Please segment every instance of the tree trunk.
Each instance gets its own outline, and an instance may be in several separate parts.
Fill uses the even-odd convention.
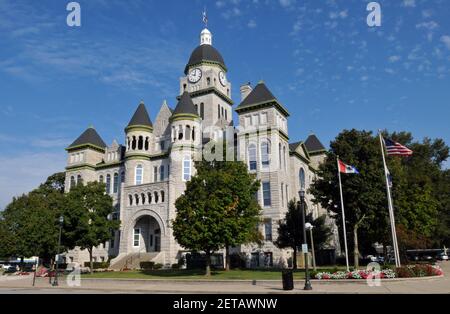
[[[295,245],[293,248],[293,257],[292,262],[293,260],[293,265],[292,267],[295,271],[297,268],[297,248]]]
[[[355,223],[353,232],[354,234],[354,267],[356,271],[359,267],[359,257],[358,240],[358,233],[357,235],[358,228],[358,224],[356,224]]]
[[[93,261],[92,254],[93,250],[92,246],[89,250],[88,248],[90,263],[90,273],[92,276],[93,272]]]
[[[226,253],[226,261],[225,270],[228,271],[230,270],[230,246],[228,245],[227,244],[225,249]]]
[[[211,275],[211,253],[208,249],[208,251],[206,251],[206,272],[205,276],[210,277]]]

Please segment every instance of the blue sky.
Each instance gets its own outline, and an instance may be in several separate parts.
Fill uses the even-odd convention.
[[[290,110],[289,131],[292,141],[303,139],[313,130],[326,145],[344,128],[372,129],[385,128],[393,131],[410,130],[417,139],[441,137],[450,144],[450,3],[446,0],[378,0],[382,8],[382,27],[369,28],[366,23],[368,0],[220,0],[216,1],[178,0],[91,0],[79,1],[82,12],[82,28],[71,28],[66,25],[66,0],[0,0],[0,209],[16,195],[34,188],[50,174],[65,169],[65,148],[92,123],[107,143],[117,138],[123,144],[123,130],[140,101],[144,99],[153,119],[164,99],[174,108],[178,89],[178,81],[191,52],[198,44],[202,26],[201,13],[205,5],[208,9],[209,27],[214,36],[213,44],[222,54],[229,69],[228,78],[233,83],[233,100],[239,102],[239,85],[248,81],[255,83],[262,79],[283,104]]]

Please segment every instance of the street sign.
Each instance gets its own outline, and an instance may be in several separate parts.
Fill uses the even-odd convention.
[[[302,252],[303,254],[307,254],[308,252],[308,245],[306,244],[302,244]]]

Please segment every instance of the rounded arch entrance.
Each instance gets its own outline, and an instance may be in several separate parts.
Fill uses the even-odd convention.
[[[143,210],[136,213],[130,220],[126,230],[125,230],[129,240],[128,242],[129,252],[144,252],[148,253],[161,251],[161,240],[165,233],[165,226],[160,216],[155,212],[151,210]]]

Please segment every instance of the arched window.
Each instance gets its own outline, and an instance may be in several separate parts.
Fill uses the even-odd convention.
[[[195,141],[195,127],[193,127],[192,130],[192,140]]]
[[[249,166],[249,170],[252,171],[257,169],[257,162],[256,149],[256,145],[254,144],[250,144],[248,147],[248,154]]]
[[[142,193],[141,196],[142,204],[146,204],[145,203],[146,198],[144,193]]]
[[[164,202],[165,195],[164,191],[159,192],[161,193],[161,202]]]
[[[183,128],[180,124],[179,126],[178,135],[178,139],[181,140],[183,139]]]
[[[285,171],[287,171],[287,167],[286,158],[287,154],[286,153],[286,146],[284,146],[283,149],[283,153],[284,165]]]
[[[157,204],[159,200],[159,197],[157,192],[154,192],[154,202]]]
[[[211,84],[211,80],[210,77],[207,77],[207,85],[210,85]]]
[[[83,180],[81,175],[78,175],[77,178],[77,183],[78,185],[82,185],[83,184]]]
[[[132,206],[133,204],[133,199],[132,195],[127,196],[129,197],[129,206]]]
[[[303,191],[305,191],[306,187],[306,183],[305,172],[303,168],[300,168],[299,175],[300,190]]]
[[[134,135],[132,138],[132,146],[131,144],[132,150],[134,150],[136,149],[136,138]]]
[[[125,171],[122,171],[121,174],[121,183],[124,183],[125,181]]]
[[[220,105],[219,103],[217,107],[218,107],[218,118],[219,120],[221,116],[220,115],[220,108],[221,110]]]
[[[279,165],[279,169],[283,168],[282,167],[282,147],[280,142],[279,145],[279,161],[278,159]]]
[[[160,165],[159,171],[160,177],[160,181],[164,181],[165,177],[165,168],[163,164],[161,167]]]
[[[183,178],[182,176],[183,181],[189,181],[191,178],[191,159],[189,156],[185,156],[183,160]]]
[[[75,178],[74,176],[71,176],[70,181],[70,188],[71,188],[75,187],[76,183]]]
[[[138,194],[135,194],[135,204],[138,205],[139,205],[139,198]]]
[[[149,149],[149,137],[146,137],[145,140],[145,150],[148,151]]]
[[[114,173],[113,186],[113,193],[118,193],[119,177],[118,173]]]
[[[267,168],[269,166],[270,162],[270,147],[269,142],[265,141],[264,140],[261,144],[261,160],[262,166],[263,168]]]
[[[151,204],[152,202],[152,193],[150,192],[147,193],[148,200],[148,204]]]
[[[198,114],[199,114],[198,105],[199,104],[195,104],[194,106],[197,113]]]
[[[142,165],[138,165],[136,166],[135,175],[135,184],[137,185],[141,185],[143,182],[143,167]]]
[[[204,118],[204,103],[201,103],[200,106],[200,116],[203,121]]]
[[[104,177],[105,176],[101,175],[99,177],[99,183],[104,183]]]
[[[185,128],[185,138],[186,140],[190,140],[191,138],[191,128],[188,124]]]
[[[141,150],[143,149],[144,145],[144,141],[143,136],[139,136],[138,145],[138,149]]]
[[[111,193],[111,176],[109,173],[106,177],[106,193],[109,194]]]
[[[130,137],[127,137],[127,150],[130,150]]]

